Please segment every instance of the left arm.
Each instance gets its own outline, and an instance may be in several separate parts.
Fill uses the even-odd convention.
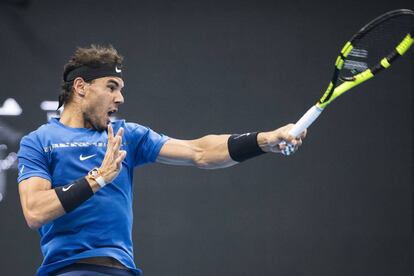
[[[205,169],[213,169],[230,167],[238,163],[231,158],[228,147],[228,142],[230,135],[225,134],[223,135],[209,135],[193,140],[185,140],[171,139],[166,142],[163,146],[156,161],[160,163],[175,165],[185,165],[194,166]],[[297,139],[288,134],[290,128],[294,125],[290,124],[275,130],[267,132],[260,132],[257,136],[257,144],[263,152],[280,152],[284,146],[280,147],[279,144],[282,140],[295,145],[296,149],[301,145],[301,143],[307,132],[302,133]]]

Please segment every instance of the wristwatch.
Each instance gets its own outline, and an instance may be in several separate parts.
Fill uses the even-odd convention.
[[[88,173],[88,178],[95,180],[99,185],[101,188],[105,186],[107,184],[101,174],[101,172],[99,168],[95,167],[90,171]]]

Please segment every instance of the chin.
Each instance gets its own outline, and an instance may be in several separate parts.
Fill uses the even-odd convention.
[[[105,131],[107,128],[107,120],[109,120],[109,118],[108,117],[104,118],[102,117],[100,118],[96,117],[88,116],[88,114],[84,113],[84,117],[85,125],[88,127],[90,127],[99,132]]]
[[[107,126],[109,122],[106,125],[103,121],[102,123],[98,123],[94,125],[94,129],[100,132],[105,131],[107,128]]]
[[[105,131],[107,128],[107,126],[103,127],[104,126],[95,126],[94,129],[99,132]]]

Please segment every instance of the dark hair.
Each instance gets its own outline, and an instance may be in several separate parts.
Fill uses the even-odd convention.
[[[59,96],[59,108],[64,104],[69,102],[72,94],[73,89],[73,81],[65,81],[67,74],[73,70],[82,66],[86,66],[95,67],[106,64],[122,64],[123,58],[112,45],[104,46],[92,44],[90,47],[84,48],[78,47],[74,54],[64,66],[63,78],[61,86],[61,93]]]

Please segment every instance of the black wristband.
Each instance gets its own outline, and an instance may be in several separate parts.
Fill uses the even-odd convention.
[[[246,160],[260,155],[265,153],[260,147],[257,142],[257,138],[258,132],[251,132],[253,133],[237,134],[231,135],[228,140],[228,149],[230,156],[234,161],[241,162]]]
[[[68,213],[76,208],[92,196],[94,195],[93,191],[88,182],[85,178],[81,178],[64,186],[56,187],[55,191],[66,213]]]

